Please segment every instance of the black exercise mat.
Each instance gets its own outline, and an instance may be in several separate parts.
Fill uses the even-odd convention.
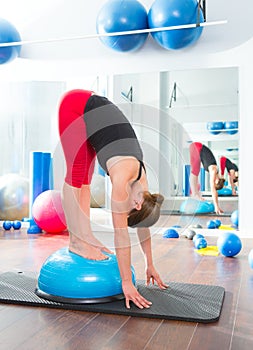
[[[5,272],[0,275],[0,303],[15,304],[44,307],[57,308],[103,313],[152,318],[168,319],[207,323],[217,321],[220,316],[225,292],[224,287],[207,285],[169,282],[169,288],[165,290],[161,290],[156,286],[146,287],[143,281],[137,281],[137,285],[139,292],[154,304],[148,309],[140,309],[132,304],[130,309],[125,308],[124,300],[98,304],[69,304],[50,301],[38,297],[35,293],[37,282],[37,274],[29,272]]]

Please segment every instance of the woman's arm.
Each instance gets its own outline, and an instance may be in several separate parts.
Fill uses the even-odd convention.
[[[130,301],[134,302],[135,305],[140,308],[146,308],[150,307],[151,303],[139,294],[133,283],[132,279],[131,264],[131,244],[129,235],[128,231],[127,220],[128,213],[127,212],[127,202],[128,196],[127,185],[122,187],[122,178],[120,183],[113,183],[112,196],[112,215],[114,230],[114,238],[116,253],[118,264],[122,281],[122,288],[125,296],[126,302],[126,307],[130,309]]]
[[[211,166],[209,167],[210,181],[210,185],[212,197],[214,204],[215,208],[215,212],[218,214],[222,214],[223,212],[223,210],[219,207],[218,198],[218,193],[215,187],[215,182],[217,173],[217,169],[216,166]]]
[[[137,228],[137,232],[140,244],[144,255],[146,266],[146,278],[147,276],[146,282],[148,286],[150,283],[150,279],[154,285],[155,280],[161,289],[164,289],[168,287],[166,284],[165,285],[156,270],[153,264],[152,252],[152,248],[150,230],[149,228]]]
[[[234,185],[235,171],[232,169],[231,169],[228,175],[229,182],[231,186],[233,196],[234,195],[236,195],[235,184]]]

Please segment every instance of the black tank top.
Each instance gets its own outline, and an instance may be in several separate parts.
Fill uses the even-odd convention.
[[[95,149],[98,161],[101,167],[108,173],[106,165],[107,160],[115,156],[134,156],[140,163],[140,168],[137,180],[141,177],[142,169],[146,170],[143,163],[143,153],[134,131],[128,120],[117,106],[116,106],[105,97],[96,95],[92,95],[87,102],[84,112],[84,120],[86,125],[87,137],[94,149]]]
[[[238,171],[238,169],[237,165],[233,163],[228,159],[226,159],[225,166],[228,172],[231,170]]]
[[[217,165],[217,164],[216,160],[213,154],[209,148],[204,145],[203,145],[201,150],[200,153],[200,158],[202,163],[205,170],[209,172],[209,169],[208,169],[210,165]]]

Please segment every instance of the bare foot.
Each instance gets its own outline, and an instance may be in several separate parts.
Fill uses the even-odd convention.
[[[201,201],[205,201],[205,200],[201,195],[200,193],[197,193],[191,196],[194,200],[195,199]]]
[[[87,238],[87,242],[93,246],[97,248],[102,252],[102,251],[106,252],[110,254],[114,254],[110,249],[103,245],[103,243],[98,240],[95,236],[90,236],[88,237]]]
[[[81,256],[86,259],[99,261],[108,259],[108,256],[104,255],[101,251],[101,250],[96,247],[94,247],[84,242],[81,242],[83,243],[78,245],[78,246],[75,244],[71,244],[70,242],[69,248],[70,252],[74,253]]]

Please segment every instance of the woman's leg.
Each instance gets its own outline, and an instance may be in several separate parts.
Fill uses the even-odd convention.
[[[90,203],[90,186],[88,185],[83,186],[80,188],[76,188],[64,183],[63,190],[63,206],[65,214],[68,229],[70,237],[69,249],[73,252],[86,258],[96,260],[102,260],[108,258],[100,250],[111,252],[105,248],[101,242],[96,239],[92,232],[90,222],[90,217],[89,212],[88,203]]]
[[[200,156],[200,152],[202,147],[202,143],[195,142],[190,145],[190,162],[191,166],[190,181],[190,186],[193,199],[194,198],[195,198],[199,200],[204,200],[201,195],[199,188],[198,178],[200,170],[201,163]]]
[[[83,118],[83,113],[85,106],[85,98],[87,101],[87,92],[80,90],[75,90],[65,95],[61,102],[59,110],[59,126],[60,138],[66,162],[67,171],[63,188],[63,206],[70,237],[70,250],[86,258],[97,260],[101,260],[107,258],[101,251],[102,244],[94,236],[91,230],[90,221],[90,184],[92,176],[94,170],[95,152],[89,143],[86,138],[86,130]]]

